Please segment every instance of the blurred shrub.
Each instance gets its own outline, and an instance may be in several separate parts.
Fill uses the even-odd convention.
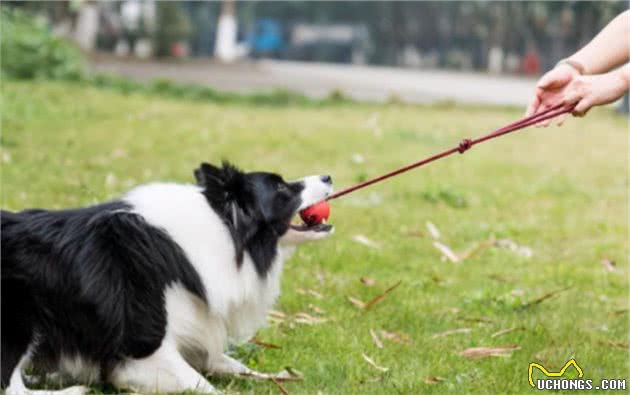
[[[181,5],[176,2],[166,1],[157,2],[156,9],[156,23],[159,28],[155,32],[156,55],[161,56],[171,56],[173,51],[173,46],[179,42],[187,40],[192,34],[193,28],[188,15],[181,9]]]
[[[0,9],[0,32],[2,39],[0,44],[1,70],[4,77],[23,79],[42,78],[78,80],[83,76],[84,64],[82,53],[75,47],[64,39],[53,36],[49,31],[44,21],[18,10],[5,6]]]

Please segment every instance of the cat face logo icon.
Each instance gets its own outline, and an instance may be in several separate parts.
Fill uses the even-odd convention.
[[[574,359],[570,359],[559,372],[550,372],[544,367],[538,363],[532,362],[529,364],[528,375],[529,382],[532,387],[536,387],[535,386],[532,376],[534,368],[538,368],[545,376],[550,377],[562,377],[570,365],[574,366],[578,373],[578,377],[581,378],[583,377],[583,371]]]

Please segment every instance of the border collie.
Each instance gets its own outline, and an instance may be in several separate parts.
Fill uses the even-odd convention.
[[[245,173],[225,162],[220,168],[204,162],[194,173],[198,184],[155,183],[137,187],[118,200],[85,208],[54,211],[35,209],[16,213],[1,211],[1,383],[7,394],[81,394],[88,391],[84,384],[103,382],[142,393],[194,391],[204,393],[218,393],[203,374],[233,374],[264,378],[269,376],[251,370],[224,353],[227,343],[248,340],[266,320],[267,314],[279,293],[279,281],[284,261],[298,243],[325,238],[335,230],[331,225],[297,225],[290,223],[297,212],[326,198],[332,191],[331,176],[311,176],[295,182],[286,182],[276,174],[260,172]],[[57,391],[37,391],[27,389],[23,372],[26,367],[70,380],[80,385]]]

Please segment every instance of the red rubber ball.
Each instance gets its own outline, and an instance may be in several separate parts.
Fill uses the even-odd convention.
[[[303,210],[299,212],[300,216],[305,223],[309,226],[318,225],[329,218],[330,212],[330,204],[326,201],[322,201]]]

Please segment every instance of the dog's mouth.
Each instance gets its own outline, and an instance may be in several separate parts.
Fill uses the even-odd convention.
[[[310,225],[310,226],[304,223],[300,224],[293,224],[293,222],[290,226],[291,229],[295,231],[302,232],[329,232],[332,230],[333,226],[329,224],[323,223],[314,225]]]
[[[325,223],[325,219],[321,224],[309,225],[302,220],[298,214],[295,221],[299,221],[299,223],[290,223],[290,229],[299,232],[329,232],[333,229],[333,225]]]

